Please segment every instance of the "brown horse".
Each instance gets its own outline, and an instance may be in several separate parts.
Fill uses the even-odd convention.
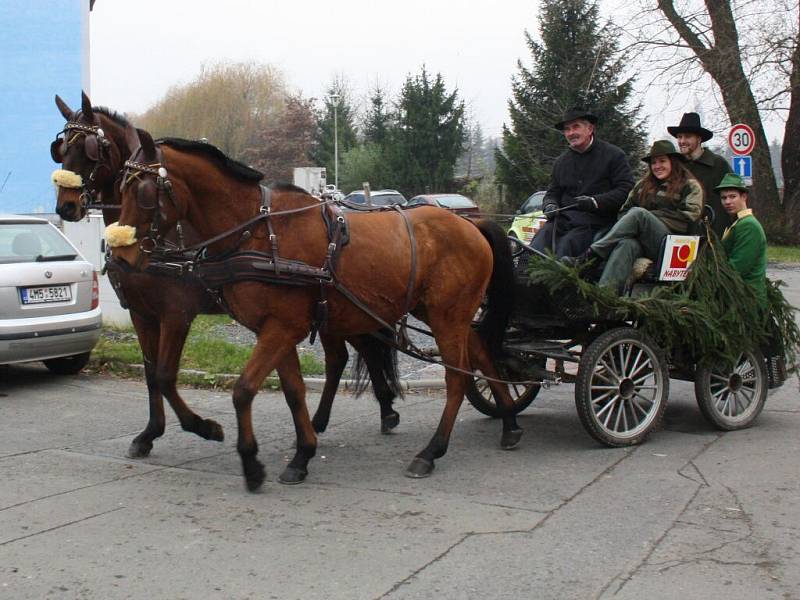
[[[149,420],[143,431],[134,438],[128,450],[128,455],[135,458],[149,456],[154,440],[165,432],[165,418],[162,393],[166,397],[184,429],[207,439],[223,441],[223,428],[213,420],[200,417],[187,406],[175,387],[181,353],[192,322],[198,314],[215,314],[221,312],[215,298],[196,280],[187,278],[181,280],[125,270],[118,273],[118,289],[127,302],[144,358],[149,402]],[[63,134],[50,148],[54,161],[62,163],[63,168],[55,172],[53,178],[57,185],[57,213],[67,221],[78,221],[86,216],[88,208],[101,204],[106,225],[117,220],[119,213],[119,193],[115,181],[131,151],[126,138],[126,127],[131,125],[124,117],[104,107],[93,107],[87,95],[82,93],[82,109],[74,112],[59,96],[55,98],[56,105],[67,121]],[[350,341],[365,361],[381,411],[381,430],[387,433],[399,423],[399,416],[392,408],[392,401],[398,392],[395,354],[368,335]],[[344,340],[321,334],[326,360],[326,382],[314,420],[315,431],[323,432],[328,424],[333,399],[348,358]],[[187,239],[193,240],[192,231],[187,230]]]
[[[483,326],[501,336],[511,310],[508,291],[513,281],[511,256],[504,232],[493,222],[475,224],[436,207],[420,207],[403,215],[398,211],[349,215],[350,241],[335,258],[336,279],[351,294],[369,307],[370,314],[345,296],[340,287],[327,289],[328,331],[340,337],[375,332],[383,323],[395,323],[409,310],[431,327],[446,368],[447,402],[435,435],[407,468],[407,475],[420,478],[431,474],[435,460],[446,453],[452,428],[473,367],[492,377],[498,377],[485,343],[472,328],[472,321],[488,287],[488,306]],[[231,251],[259,251],[315,266],[324,265],[330,247],[318,200],[295,186],[273,186],[269,208],[264,205],[259,185],[238,177],[199,144],[193,148],[179,148],[164,142],[157,147],[147,133],[128,128],[129,146],[142,145],[127,164],[122,185],[122,209],[119,224],[107,231],[115,260],[142,267],[148,263],[147,249],[177,222],[190,223],[206,240],[231,232],[208,243],[207,253],[212,256]],[[236,319],[258,334],[256,346],[232,393],[238,426],[238,448],[248,489],[259,489],[265,477],[252,424],[251,403],[265,377],[276,368],[294,421],[297,439],[296,453],[279,478],[286,483],[298,483],[306,477],[308,463],[316,451],[316,435],[309,419],[296,346],[309,332],[321,291],[318,285],[284,285],[254,281],[240,281],[223,285],[224,299]],[[505,449],[515,447],[522,435],[512,411],[512,401],[505,385],[491,384],[504,410],[501,444]]]

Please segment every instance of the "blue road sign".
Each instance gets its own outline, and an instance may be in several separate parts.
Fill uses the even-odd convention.
[[[744,178],[752,178],[752,159],[750,155],[745,155],[743,156],[733,156],[731,160],[734,173]]]

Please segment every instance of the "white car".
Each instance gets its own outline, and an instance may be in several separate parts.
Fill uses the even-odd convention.
[[[60,231],[45,219],[14,215],[0,215],[0,364],[42,361],[53,373],[64,374],[78,373],[87,363],[91,352],[101,335],[102,317],[99,302],[98,278],[92,264],[84,259],[78,251]]]

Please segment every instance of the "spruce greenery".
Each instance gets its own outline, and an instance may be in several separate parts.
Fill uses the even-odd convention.
[[[512,211],[533,192],[548,187],[553,162],[567,147],[562,133],[553,127],[567,109],[574,106],[583,106],[598,116],[597,133],[599,137],[620,147],[630,158],[632,165],[638,167],[645,137],[642,120],[638,115],[642,105],[632,102],[633,78],[623,75],[630,56],[619,51],[618,30],[611,22],[601,23],[597,2],[586,0],[542,0],[540,12],[540,44],[526,30],[524,34],[533,64],[528,68],[518,61],[519,72],[512,80],[512,98],[509,102],[510,126],[504,126],[502,148],[496,151],[496,179],[507,186],[506,206],[500,208]]]
[[[758,307],[758,303],[752,290],[729,264],[721,243],[712,233],[708,242],[701,249],[685,282],[668,285],[658,285],[645,294],[635,297],[618,295],[610,288],[600,287],[583,279],[580,268],[573,268],[551,258],[531,257],[530,279],[534,284],[543,285],[553,297],[559,297],[561,305],[570,304],[569,298],[581,298],[586,304],[587,312],[595,322],[614,321],[633,323],[654,340],[670,355],[676,352],[686,353],[693,362],[713,365],[732,364],[743,350],[761,348],[777,338],[791,365],[795,365],[800,332],[794,319],[795,308],[789,305],[780,290],[781,282],[770,282],[768,289],[769,311],[767,316]]]

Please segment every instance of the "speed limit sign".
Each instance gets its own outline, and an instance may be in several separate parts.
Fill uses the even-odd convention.
[[[754,147],[755,143],[755,136],[751,127],[742,123],[733,125],[728,136],[729,145],[735,155],[746,155],[750,154]]]

